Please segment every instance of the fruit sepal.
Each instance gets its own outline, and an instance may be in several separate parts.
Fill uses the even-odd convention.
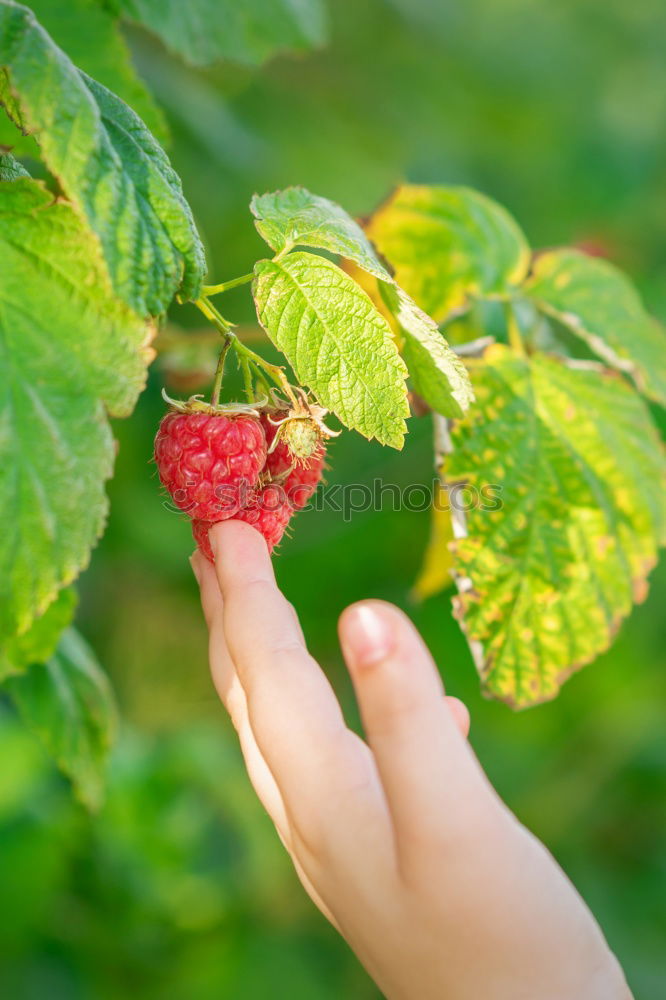
[[[234,401],[235,402],[212,404],[207,401],[199,394],[191,396],[186,400],[175,400],[169,397],[164,387],[161,395],[172,411],[187,414],[201,412],[213,415],[236,416],[248,416],[259,417],[261,411],[268,402],[265,396],[251,404]]]
[[[277,429],[268,449],[269,455],[283,442],[287,445],[291,458],[297,462],[306,462],[319,451],[324,440],[338,436],[342,432],[332,430],[323,421],[328,412],[325,408],[309,400],[304,390],[297,387],[294,391],[294,399],[288,403],[273,391],[271,404],[263,407],[264,419]]]

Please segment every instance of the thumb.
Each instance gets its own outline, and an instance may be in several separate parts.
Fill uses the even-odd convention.
[[[347,608],[341,617],[339,627],[341,644],[354,686],[367,738],[372,750],[398,834],[423,830],[426,816],[432,813],[433,798],[447,801],[454,808],[460,797],[469,791],[469,782],[477,778],[478,767],[465,740],[469,717],[465,706],[456,699],[445,699],[442,681],[428,650],[411,622],[398,608],[380,601],[365,601]]]

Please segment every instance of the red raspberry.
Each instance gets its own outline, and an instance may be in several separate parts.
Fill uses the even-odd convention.
[[[281,484],[288,499],[294,509],[299,510],[304,507],[315,492],[322,476],[326,455],[326,448],[321,442],[313,454],[308,459],[300,459],[293,456],[286,441],[279,440],[274,449],[267,454],[266,467],[274,478],[281,477],[291,469],[286,478],[281,480]],[[268,413],[262,413],[261,420],[266,436],[269,449],[279,428],[270,421]]]
[[[196,519],[191,522],[193,537],[199,549],[202,553],[210,562],[214,564],[214,557],[211,546],[209,536],[209,530],[213,523]]]
[[[264,536],[270,552],[279,543],[282,538],[293,511],[282,487],[277,484],[268,484],[255,492],[248,505],[228,520],[239,520],[250,524]],[[215,562],[209,538],[210,522],[194,519],[192,523],[192,533],[199,548],[209,561]]]
[[[160,479],[171,495],[176,506],[193,518],[214,522],[231,517],[244,505],[256,485],[266,459],[266,440],[260,421],[254,416],[198,412],[170,412],[162,420],[156,436],[154,452]]]
[[[237,513],[235,519],[244,521],[257,529],[263,536],[266,541],[270,552],[279,543],[294,512],[283,486],[273,483],[269,483],[256,492],[248,505]]]

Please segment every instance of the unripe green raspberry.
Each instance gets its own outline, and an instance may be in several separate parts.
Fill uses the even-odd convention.
[[[291,454],[295,459],[304,461],[312,457],[321,445],[321,433],[315,421],[308,418],[288,418],[280,426],[280,438],[287,446]]]

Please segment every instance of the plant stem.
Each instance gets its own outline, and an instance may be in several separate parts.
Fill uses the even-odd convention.
[[[264,382],[266,373],[296,406],[296,399],[283,369],[279,366],[268,363],[258,354],[241,342],[231,329],[232,324],[222,316],[216,308],[206,297],[197,298],[194,303],[222,334],[228,341],[229,345],[233,347],[240,361],[244,359],[256,365],[263,372]]]
[[[223,334],[224,339],[218,360],[210,402],[212,406],[218,406],[220,394],[226,357],[231,344],[233,335],[229,333]]]
[[[205,297],[222,293],[241,285],[248,283],[253,279],[255,273],[251,272],[223,283],[220,283],[215,285],[203,286],[202,294]]]
[[[271,386],[261,368],[252,361],[250,360],[248,363],[255,376],[263,386],[270,399]]]
[[[226,320],[206,297],[201,297],[193,302],[200,310],[213,324],[221,333],[230,333],[233,325],[230,321]]]
[[[244,358],[240,358],[240,364],[243,376],[246,397],[249,404],[254,401],[254,395],[252,377],[251,362]]]

